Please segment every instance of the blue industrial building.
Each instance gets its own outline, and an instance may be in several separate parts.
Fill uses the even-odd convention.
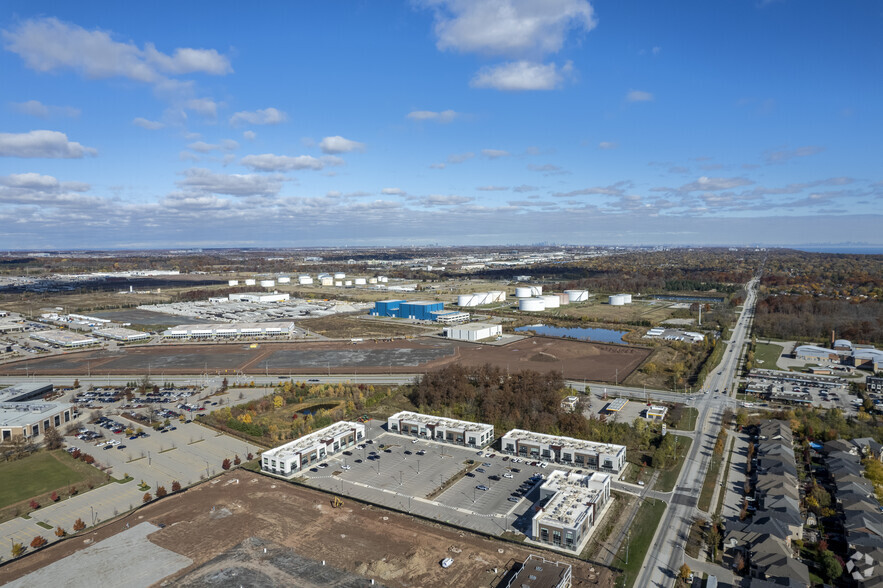
[[[409,302],[405,300],[388,300],[375,302],[375,307],[370,314],[376,316],[394,317],[421,320],[435,321],[439,315],[444,313],[443,302],[427,301],[419,301]]]

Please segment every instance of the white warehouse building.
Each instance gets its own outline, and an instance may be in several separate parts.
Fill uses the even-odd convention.
[[[288,301],[291,296],[287,293],[282,293],[274,292],[272,293],[233,293],[228,296],[229,300],[235,302],[246,302],[263,303]]]
[[[502,326],[498,324],[474,323],[470,323],[457,326],[445,327],[444,332],[445,337],[457,340],[468,341],[476,341],[493,338],[502,335]]]
[[[421,414],[408,411],[402,411],[389,417],[387,425],[390,432],[421,437],[435,441],[452,443],[474,447],[484,447],[490,444],[494,438],[494,429],[493,425]]]
[[[294,321],[280,321],[279,322],[251,323],[210,324],[194,325],[180,325],[163,331],[163,337],[171,339],[217,339],[241,337],[291,337],[294,332]]]
[[[289,477],[297,472],[316,464],[349,447],[353,447],[365,437],[365,425],[360,423],[341,421],[265,452],[261,455],[261,465],[263,471],[270,473]]]
[[[596,442],[572,438],[538,433],[517,429],[512,429],[501,438],[501,448],[504,453],[530,458],[553,461],[568,465],[612,473],[618,475],[626,464],[626,446]]]

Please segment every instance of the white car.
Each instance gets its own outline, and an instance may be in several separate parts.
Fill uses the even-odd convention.
[[[511,473],[504,473],[503,476],[505,478],[510,478],[510,479],[514,477]]]
[[[440,564],[442,568],[446,568],[450,567],[453,563],[453,559],[448,557],[448,558],[443,559]]]
[[[418,441],[418,439],[415,439],[411,441],[412,444],[416,444]]]
[[[341,466],[341,469],[346,470],[350,470],[351,468],[351,466],[345,464]]]

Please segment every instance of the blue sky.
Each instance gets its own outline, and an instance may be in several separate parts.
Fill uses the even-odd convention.
[[[429,0],[409,2],[262,2],[255,8],[232,2],[45,2],[7,0],[0,25],[0,247],[7,249],[126,247],[577,243],[584,244],[788,244],[856,242],[883,244],[879,229],[883,208],[883,8],[878,2],[756,1],[637,2],[626,0]]]

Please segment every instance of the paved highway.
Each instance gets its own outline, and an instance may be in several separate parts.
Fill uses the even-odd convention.
[[[702,394],[697,395],[695,407],[699,410],[698,426],[691,449],[686,459],[671,499],[656,533],[634,586],[667,588],[675,584],[679,568],[684,562],[685,553],[684,549],[695,509],[712,453],[714,444],[721,427],[721,420],[725,407],[732,404],[732,399],[725,396],[735,378],[752,319],[756,302],[757,277],[747,284],[747,296],[741,315],[727,343],[728,347],[718,369],[707,378]],[[718,388],[723,394],[714,394]]]

